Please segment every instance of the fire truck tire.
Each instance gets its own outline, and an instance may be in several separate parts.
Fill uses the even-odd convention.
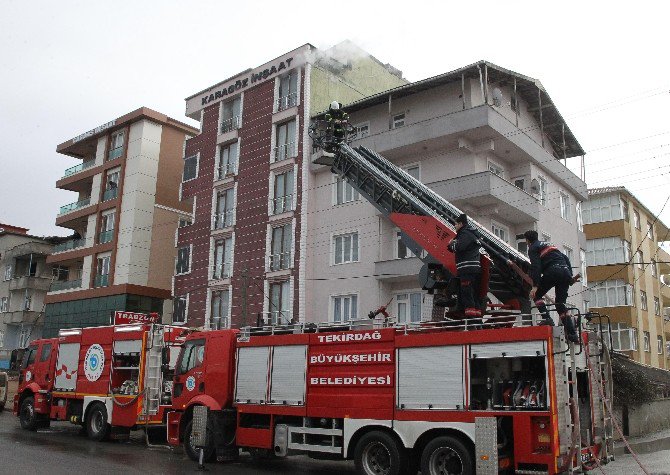
[[[426,445],[422,453],[421,460],[421,471],[422,475],[444,475],[448,474],[461,475],[474,475],[475,472],[473,458],[471,453],[467,446],[460,440],[454,437],[448,436],[441,436],[434,439]]]
[[[19,414],[20,424],[22,428],[26,430],[33,431],[37,430],[39,423],[38,415],[35,411],[34,400],[34,396],[28,396],[24,398],[20,406]]]
[[[104,405],[97,402],[88,412],[85,423],[87,434],[89,438],[95,441],[101,441],[108,437],[110,430],[110,426],[107,422],[107,411]]]
[[[185,451],[189,458],[194,461],[199,461],[199,449],[192,445],[191,438],[193,420],[190,420],[187,424],[184,433],[184,438],[183,442]],[[210,420],[207,421],[207,436],[206,434],[207,445],[204,451],[204,461],[209,462],[216,461],[216,449],[213,442],[214,431]]]
[[[386,432],[378,431],[371,431],[361,437],[356,446],[354,452],[354,461],[357,472],[362,475],[403,475],[407,473],[408,458],[406,450],[397,442],[395,438]]]

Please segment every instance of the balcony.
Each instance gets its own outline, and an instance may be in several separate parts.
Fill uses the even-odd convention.
[[[66,178],[70,176],[92,167],[95,165],[95,160],[87,160],[75,166],[69,168],[65,170],[62,178]]]
[[[67,205],[61,206],[59,213],[59,216],[69,213],[90,205],[90,197]]]
[[[86,242],[85,237],[80,239],[75,239],[63,242],[54,246],[53,253],[56,253],[68,251],[79,248],[85,246]]]
[[[48,291],[50,287],[50,283],[51,279],[47,277],[39,276],[16,276],[12,278],[9,284],[9,290],[36,289],[34,290]]]
[[[233,220],[234,214],[233,209],[229,209],[224,212],[225,213],[213,214],[213,229],[218,230],[227,228],[233,226]]]
[[[277,162],[289,159],[294,157],[297,155],[296,144],[294,143],[285,143],[287,144],[280,145],[274,148],[272,158],[273,156],[273,162]]]
[[[456,206],[467,206],[485,209],[488,212],[494,212],[503,220],[513,224],[523,224],[539,220],[540,203],[536,198],[498,176],[488,171],[473,174],[426,184],[433,190]]]
[[[115,159],[119,157],[123,154],[123,147],[117,147],[119,148],[112,149],[109,151],[107,160],[111,160]]]
[[[239,129],[241,125],[241,117],[236,116],[228,119],[223,120],[221,126],[221,134],[226,133],[235,130]]]
[[[50,290],[51,292],[67,290],[81,288],[82,284],[82,279],[75,279],[77,280],[58,281],[52,282]]]
[[[94,287],[98,288],[99,287],[105,287],[109,286],[109,276],[108,274],[105,274],[101,275],[97,275],[94,280]]]
[[[109,230],[107,231],[103,231],[99,233],[98,239],[98,243],[101,244],[107,243],[112,241],[114,233],[114,231],[113,230]]]
[[[282,196],[272,199],[270,199],[271,205],[270,205],[273,215],[279,214],[290,211],[294,211],[293,204],[293,194],[290,195]]]
[[[297,93],[292,93],[285,96],[278,98],[276,103],[277,107],[277,112],[282,111],[297,105]]]
[[[103,193],[102,202],[108,201],[117,197],[118,195],[118,189],[119,188],[116,187],[108,189]]]
[[[289,269],[292,265],[291,258],[291,251],[287,251],[285,252],[279,253],[268,256],[268,270],[271,272]]]
[[[422,266],[422,261],[416,257],[412,257],[410,258],[385,260],[375,262],[374,275],[375,273],[377,279],[390,283],[395,282],[401,282],[410,280],[416,282],[416,279]]]
[[[229,278],[232,274],[232,262],[225,262],[221,264],[212,267],[212,279],[215,280],[225,279]]]
[[[19,310],[21,311],[4,312],[0,314],[0,323],[8,324],[29,323],[34,323],[37,319],[40,312],[34,311]]]

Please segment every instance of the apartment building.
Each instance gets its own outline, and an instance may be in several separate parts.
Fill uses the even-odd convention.
[[[29,229],[0,223],[0,271],[2,275],[0,282],[0,368],[8,368],[12,349],[27,347],[28,342],[41,337],[43,325],[43,311],[44,299],[52,280],[51,266],[46,263],[47,256],[51,253],[53,246],[64,239],[55,237],[40,237],[28,234]]]
[[[581,228],[580,203],[587,198],[587,185],[564,165],[566,158],[583,156],[584,152],[540,82],[487,62],[482,61],[451,72],[384,92],[344,106],[359,134],[352,146],[365,146],[381,154],[444,197],[503,240],[523,252],[527,252],[523,231],[536,228],[543,240],[551,241],[570,257],[575,272],[579,272],[584,262],[585,242]],[[307,200],[306,319],[340,321],[364,317],[369,311],[389,302],[391,311],[401,322],[414,322],[434,318],[432,298],[421,290],[417,275],[423,263],[402,243],[400,230],[326,167],[312,164],[312,186]],[[583,283],[572,286],[568,302],[577,308],[584,308]],[[317,160],[322,152],[316,152],[311,159]]]
[[[586,254],[589,284],[588,300],[590,309],[608,315],[612,322],[612,337],[614,349],[625,353],[638,362],[666,369],[670,368],[667,343],[670,339],[670,330],[663,316],[668,314],[667,308],[670,304],[670,293],[667,285],[670,281],[670,269],[667,253],[659,248],[659,244],[670,239],[670,230],[630,192],[623,186],[589,189],[589,199],[583,206],[584,228],[587,240]]]
[[[183,152],[186,138],[197,135],[196,129],[153,110],[142,107],[79,135],[57,146],[58,153],[81,160],[78,164],[65,170],[56,187],[76,193],[76,201],[61,207],[56,219],[56,225],[73,230],[73,238],[55,247],[53,254],[47,257],[47,263],[53,266],[55,279],[46,297],[44,336],[53,336],[62,328],[109,324],[115,310],[161,313],[165,322],[171,319],[171,281],[175,259],[175,234],[178,226],[191,221],[190,208],[178,200],[183,164]]]
[[[282,322],[304,319],[305,309],[304,293],[307,244],[305,230],[309,207],[307,190],[311,188],[309,123],[312,115],[326,108],[331,101],[351,102],[372,94],[407,83],[400,71],[379,61],[350,42],[344,42],[325,51],[306,44],[255,68],[242,72],[187,98],[186,115],[201,122],[201,131],[186,143],[181,190],[182,201],[192,207],[194,220],[178,232],[178,259],[174,281],[174,319],[192,326],[237,326],[255,323],[260,320]]]

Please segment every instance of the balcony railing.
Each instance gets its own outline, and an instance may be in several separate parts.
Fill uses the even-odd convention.
[[[213,229],[223,229],[229,227],[233,225],[233,218],[234,216],[233,209],[228,209],[224,213],[214,214],[213,217]]]
[[[232,162],[218,167],[217,170],[217,179],[220,180],[225,178],[236,173],[236,162]]]
[[[292,93],[285,96],[281,97],[277,99],[277,111],[281,111],[295,106],[297,105],[297,93]]]
[[[226,133],[240,128],[241,124],[241,119],[239,116],[235,116],[228,119],[223,120],[221,126],[221,133]]]
[[[63,178],[65,178],[80,172],[91,167],[95,165],[95,160],[87,160],[75,166],[69,168],[64,171]]]
[[[290,211],[293,211],[293,195],[281,196],[270,200],[271,204],[272,214],[278,214]]]
[[[103,197],[102,201],[104,202],[115,198],[118,196],[118,189],[119,188],[115,187],[107,190],[103,193]]]
[[[108,273],[103,275],[97,275],[94,280],[94,287],[107,287],[109,284],[109,277]]]
[[[107,231],[103,231],[99,233],[98,239],[98,243],[101,244],[107,243],[111,241],[112,241],[114,232],[113,230],[109,230]]]
[[[77,280],[56,281],[51,284],[51,291],[56,291],[67,290],[71,289],[80,288],[82,284],[82,279],[75,279]]]
[[[288,269],[291,267],[291,251],[287,251],[281,253],[275,254],[268,256],[268,269],[271,271],[276,271]]]
[[[282,310],[275,310],[267,313],[264,317],[264,323],[268,325],[272,324],[277,325],[287,324],[292,322],[292,312],[288,310],[280,311]]]
[[[53,252],[55,253],[67,251],[75,249],[84,246],[86,242],[86,238],[77,239],[69,240],[59,244],[55,245]]]
[[[274,162],[276,162],[292,158],[296,156],[296,148],[295,143],[291,142],[291,143],[284,144],[276,147],[273,152],[273,156]]]
[[[123,154],[123,147],[117,147],[119,148],[112,149],[109,151],[108,156],[108,160],[112,160],[119,157]]]
[[[77,202],[71,203],[72,204],[65,205],[60,208],[59,215],[62,215],[71,212],[89,205],[90,203],[90,198],[86,198]]]
[[[232,267],[231,262],[225,262],[218,265],[214,265],[212,268],[212,279],[224,279],[229,278],[232,274]]]

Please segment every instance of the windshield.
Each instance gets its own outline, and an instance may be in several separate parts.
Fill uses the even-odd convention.
[[[182,374],[186,373],[192,369],[201,365],[204,359],[205,343],[205,339],[200,340],[193,340],[186,343],[183,348],[177,370],[177,374]]]
[[[26,354],[24,356],[23,363],[22,367],[25,369],[28,366],[34,363],[36,356],[37,351],[37,347],[35,346],[31,346],[26,350]]]

